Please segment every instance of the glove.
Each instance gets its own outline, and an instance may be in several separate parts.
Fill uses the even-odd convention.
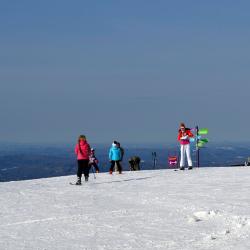
[[[184,140],[188,139],[188,135],[184,136],[183,136],[179,139]]]

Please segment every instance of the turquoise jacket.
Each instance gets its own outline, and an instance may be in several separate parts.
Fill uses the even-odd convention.
[[[117,146],[112,146],[109,151],[109,159],[113,161],[120,161],[121,159],[121,152],[120,148],[115,147]]]

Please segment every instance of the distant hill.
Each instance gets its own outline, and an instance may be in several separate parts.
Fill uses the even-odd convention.
[[[0,181],[22,180],[75,174],[77,165],[74,153],[74,145],[33,145],[11,144],[3,145],[0,145]],[[215,144],[209,143],[207,147],[200,150],[200,155],[201,167],[243,165],[247,157],[250,156],[250,144],[243,143],[233,144]],[[152,152],[157,152],[157,169],[164,169],[168,167],[167,155],[178,155],[179,151],[176,145],[163,146],[157,145],[129,145],[125,147],[125,155],[123,165],[124,170],[129,170],[128,160],[132,155],[137,155],[142,159],[141,168],[144,169],[153,169]],[[102,172],[108,171],[109,163],[107,156],[108,154],[109,146],[101,145],[95,145],[96,151],[96,155],[100,162],[100,168]],[[192,156],[195,166],[195,151]]]

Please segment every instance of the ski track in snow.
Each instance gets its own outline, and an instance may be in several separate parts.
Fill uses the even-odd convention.
[[[250,249],[250,194],[250,168],[240,167],[238,168],[203,168],[190,171],[157,170],[153,171],[125,172],[121,175],[115,174],[111,176],[106,173],[96,174],[97,178],[93,179],[91,174],[89,182],[79,186],[73,186],[68,183],[75,180],[75,176],[62,177],[4,183],[0,183],[1,222],[0,227],[0,249],[8,250],[23,249],[56,249],[86,249],[91,250],[138,249],[196,250],[200,249],[209,250],[245,250]]]

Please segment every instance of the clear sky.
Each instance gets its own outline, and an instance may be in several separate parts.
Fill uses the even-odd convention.
[[[79,134],[86,134],[91,142],[110,142],[115,139],[122,142],[139,143],[172,142],[176,140],[177,128],[182,120],[189,127],[198,126],[210,128],[208,138],[214,141],[249,141],[250,63],[250,1],[213,0],[209,1],[193,0],[186,1],[144,0],[55,1],[51,0],[36,1],[2,0],[0,12],[0,140],[15,142],[65,142],[74,141]]]

